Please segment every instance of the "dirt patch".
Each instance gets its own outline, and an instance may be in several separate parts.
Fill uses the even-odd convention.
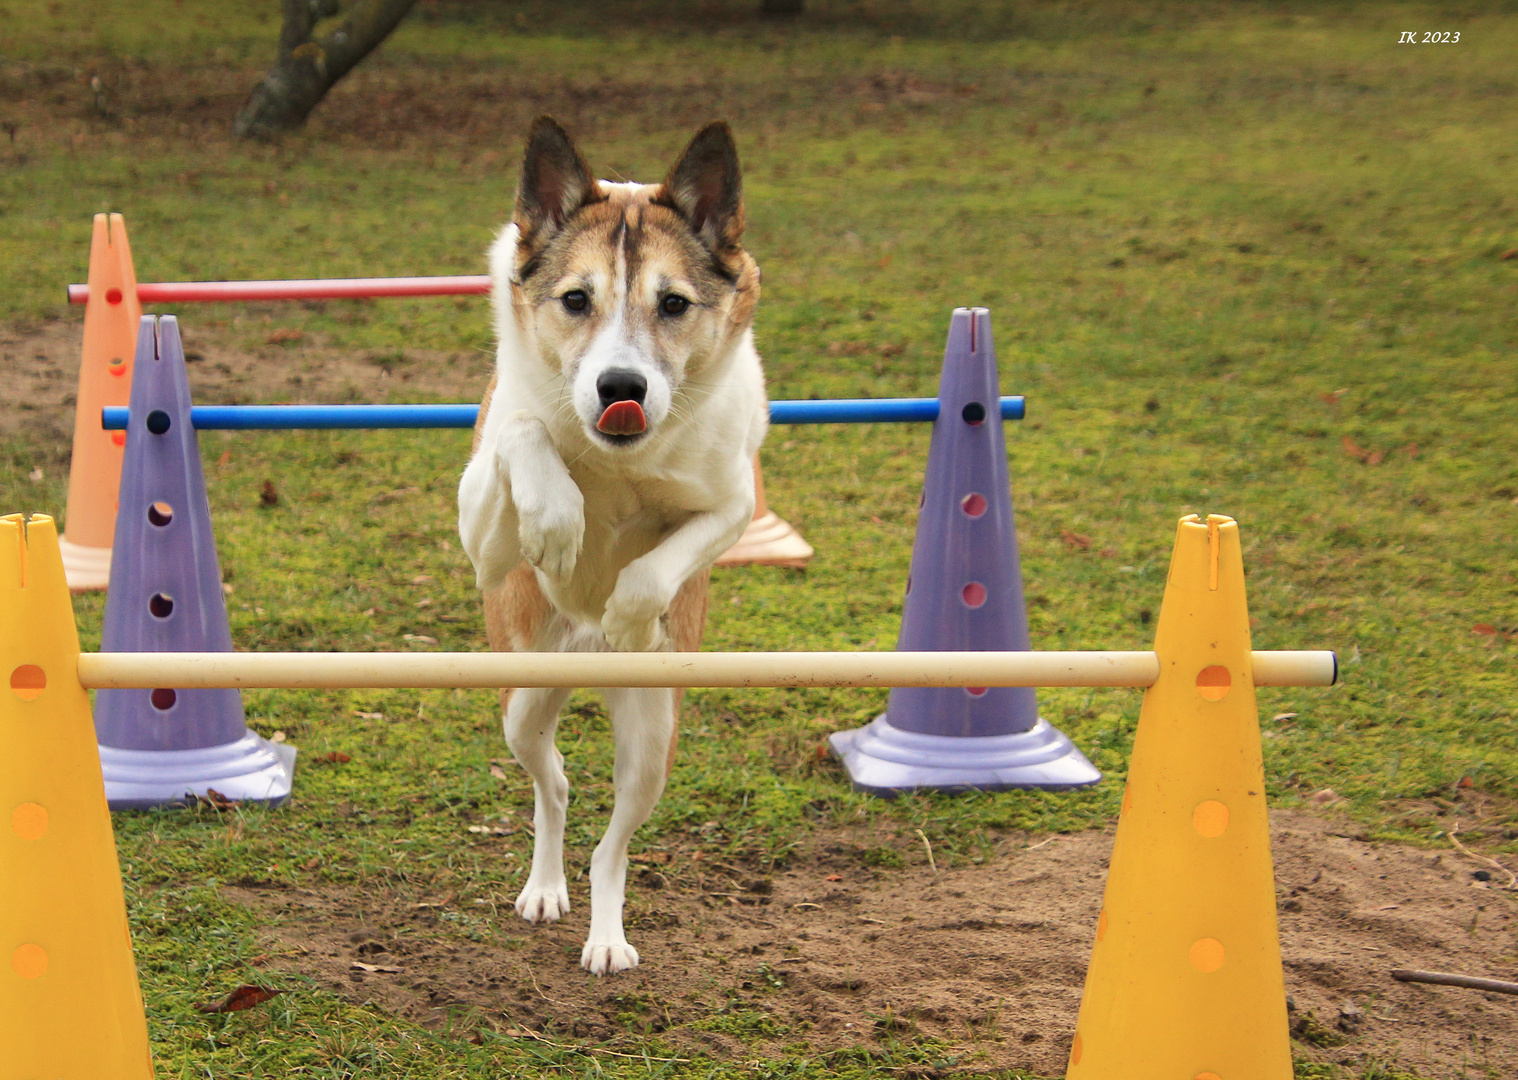
[[[297,403],[354,403],[419,400],[476,401],[483,392],[493,359],[484,351],[447,353],[433,350],[343,350],[309,339],[282,324],[277,309],[249,305],[247,311],[219,327],[208,327],[201,320],[185,320],[181,324],[193,400],[198,404]],[[83,333],[82,316],[32,327],[0,329],[0,362],[12,380],[0,398],[0,436],[21,436],[32,446],[53,450],[55,463],[67,462],[72,439]],[[267,341],[265,346],[250,350],[244,343],[250,336]]]
[[[856,828],[819,828],[807,849],[778,872],[701,860],[677,849],[646,857],[630,874],[628,925],[644,963],[632,972],[596,980],[576,963],[589,915],[586,883],[571,883],[572,912],[562,924],[535,929],[516,918],[509,896],[430,896],[409,888],[226,889],[265,919],[271,955],[340,994],[431,1025],[459,1018],[554,1041],[613,1040],[622,1033],[656,1031],[681,1050],[741,1061],[802,1043],[812,1052],[932,1037],[946,1041],[970,1068],[1020,1068],[1057,1076],[1065,1067],[1112,840],[1111,832],[1058,836],[1041,843],[1012,835],[988,862],[933,871],[922,861],[881,867],[884,838]],[[1518,1067],[1518,997],[1392,981],[1392,968],[1411,967],[1515,979],[1518,898],[1472,876],[1478,865],[1450,853],[1357,842],[1330,822],[1294,812],[1272,815],[1286,982],[1298,1056],[1327,1063],[1393,1062],[1433,1078]],[[470,837],[520,857],[512,841]]]

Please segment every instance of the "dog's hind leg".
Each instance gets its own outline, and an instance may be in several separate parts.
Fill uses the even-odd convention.
[[[563,769],[563,759],[554,742],[559,713],[569,695],[569,689],[519,688],[509,694],[503,722],[506,740],[513,755],[533,779],[535,798],[534,823],[535,836],[531,871],[527,882],[515,903],[516,912],[532,923],[555,921],[570,910],[563,861],[563,841],[568,795],[568,782]]]
[[[676,734],[676,691],[662,688],[606,689],[605,693],[615,736],[615,804],[607,831],[592,855],[590,870],[591,894],[591,926],[582,954],[581,964],[595,975],[609,974],[637,966],[640,957],[624,936],[623,915],[629,842],[636,829],[647,819],[661,795],[667,778]]]

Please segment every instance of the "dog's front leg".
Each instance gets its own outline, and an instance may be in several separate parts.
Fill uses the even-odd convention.
[[[668,776],[675,735],[676,690],[662,689],[609,689],[604,692],[615,733],[615,802],[608,829],[592,855],[590,871],[591,893],[591,925],[582,953],[582,965],[596,976],[633,968],[640,962],[638,953],[626,940],[623,919],[629,840],[638,827],[646,821],[661,795]]]
[[[754,496],[751,476],[746,494],[741,492],[717,510],[695,514],[661,541],[653,550],[629,563],[620,573],[602,619],[602,628],[612,649],[619,651],[657,651],[663,646],[666,636],[663,620],[679,588],[694,574],[708,566],[736,542],[753,516]]]
[[[544,572],[553,581],[566,581],[573,572],[583,543],[584,525],[583,496],[565,466],[541,419],[526,410],[512,412],[471,460],[459,485],[460,533],[463,546],[476,569],[478,586],[484,591],[494,587],[523,559]]]
[[[569,911],[569,902],[563,863],[563,842],[569,785],[563,769],[563,759],[554,742],[559,713],[571,692],[567,689],[544,689],[518,688],[511,693],[503,722],[506,739],[512,754],[533,779],[535,799],[533,856],[530,876],[515,902],[516,912],[530,922],[553,922]]]

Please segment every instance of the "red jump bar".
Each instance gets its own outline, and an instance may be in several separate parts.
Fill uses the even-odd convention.
[[[295,280],[181,282],[140,283],[136,288],[141,303],[258,301],[268,300],[343,299],[418,296],[483,295],[491,292],[490,279],[484,275]],[[70,304],[86,304],[91,297],[88,284],[71,284],[66,287]],[[122,298],[111,290],[106,298],[109,303],[119,303]]]

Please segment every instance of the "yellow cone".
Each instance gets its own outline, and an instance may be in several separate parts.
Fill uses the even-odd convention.
[[[1156,637],[1161,677],[1145,694],[1067,1077],[1074,1080],[1290,1080],[1292,1073],[1241,550],[1236,521],[1214,514],[1203,523],[1193,514],[1180,522]]]
[[[61,544],[70,589],[77,591],[107,588],[126,433],[101,430],[101,408],[129,404],[131,373],[141,314],[135,271],[122,215],[95,215],[88,278],[90,293],[86,308],[65,524],[67,533]]]
[[[77,679],[79,646],[54,524],[47,516],[0,518],[0,817],[0,1080],[150,1080],[153,1074],[143,1007],[134,965],[120,875],[87,694]]]

